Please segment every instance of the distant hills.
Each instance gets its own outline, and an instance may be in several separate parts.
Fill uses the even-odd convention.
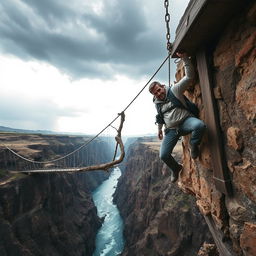
[[[88,134],[76,132],[58,132],[47,130],[35,130],[23,129],[0,126],[0,133],[2,132],[15,133],[19,133],[34,134],[59,135],[73,135],[84,136],[88,136],[88,135],[92,136],[92,134]],[[153,133],[151,134],[141,134],[133,135],[123,136],[123,138],[127,138],[134,137],[132,138],[147,137],[155,136],[157,135]]]
[[[60,133],[47,130],[31,130],[23,129],[13,128],[2,126],[0,126],[0,132],[4,132],[19,133],[29,133],[46,134],[60,134]]]
[[[0,134],[1,132],[12,133],[18,133],[35,134],[53,135],[71,135],[84,136],[88,136],[88,134],[76,132],[59,132],[47,130],[34,130],[24,129],[14,128],[2,126],[0,126]],[[90,134],[89,136],[91,136]]]

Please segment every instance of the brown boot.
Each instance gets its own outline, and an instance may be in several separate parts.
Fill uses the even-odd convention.
[[[174,183],[176,182],[179,177],[179,173],[181,172],[183,166],[181,165],[179,165],[179,169],[175,170],[172,170],[171,178],[171,182]]]
[[[192,159],[196,159],[199,155],[199,146],[197,145],[192,145],[191,148],[191,152],[190,150],[191,157]]]

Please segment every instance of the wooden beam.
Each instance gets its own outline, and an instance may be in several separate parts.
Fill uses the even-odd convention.
[[[205,50],[201,50],[201,51],[197,53],[197,65],[201,89],[203,102],[205,113],[208,136],[208,146],[211,153],[212,165],[214,176],[214,180],[216,188],[221,192],[227,195],[232,195],[232,190],[231,181],[229,177],[229,173],[223,148],[221,131],[219,123],[218,113],[216,104],[213,92],[212,82],[210,74],[210,71]]]
[[[218,249],[220,256],[231,256],[235,255],[235,254],[230,243],[229,244],[227,238],[225,242],[225,240],[223,232],[217,228],[211,215],[207,215],[209,216],[204,216],[205,219],[211,233],[213,237],[215,243]]]
[[[194,48],[194,45],[197,44],[197,40],[191,41],[190,42],[190,46],[192,47],[188,47],[188,45],[184,44],[184,38],[186,38],[188,34],[189,35],[191,30],[197,22],[199,14],[204,10],[204,6],[205,6],[208,0],[197,1],[193,1],[191,0],[182,18],[181,19],[179,24],[176,30],[176,37],[174,42],[173,45],[172,54],[174,58],[175,56],[175,52],[178,50],[183,50],[185,49],[191,56],[191,49]],[[197,34],[195,38],[196,39],[198,35],[199,34]]]
[[[181,19],[179,24],[176,30],[176,34],[171,56],[176,58],[176,51],[181,50],[186,50],[191,56],[195,54],[202,46],[206,45],[216,39],[221,32],[225,29],[226,26],[235,15],[240,12],[250,4],[253,0],[191,0],[184,14]]]

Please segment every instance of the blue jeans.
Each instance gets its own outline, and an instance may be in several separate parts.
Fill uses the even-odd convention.
[[[200,143],[206,127],[203,121],[194,117],[188,117],[181,123],[177,129],[166,129],[165,131],[165,135],[162,142],[160,150],[160,157],[163,162],[170,168],[174,171],[180,170],[180,166],[172,156],[171,154],[180,137],[191,133],[190,144],[191,145],[199,145]]]

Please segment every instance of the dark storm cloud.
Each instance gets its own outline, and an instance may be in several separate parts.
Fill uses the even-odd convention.
[[[0,2],[0,50],[5,53],[14,55],[26,60],[34,59],[47,62],[55,66],[61,70],[71,75],[74,79],[82,77],[93,78],[109,78],[114,74],[119,73],[132,75],[137,77],[145,74],[152,73],[156,63],[160,63],[162,57],[166,54],[163,48],[163,40],[164,36],[160,37],[158,31],[153,31],[148,22],[148,18],[145,14],[144,10],[143,1],[133,0],[103,1],[103,8],[101,13],[97,14],[90,9],[82,5],[83,1],[72,1],[68,4],[66,1],[54,0],[46,0],[42,1],[34,0],[24,0],[20,1],[10,0]]]

